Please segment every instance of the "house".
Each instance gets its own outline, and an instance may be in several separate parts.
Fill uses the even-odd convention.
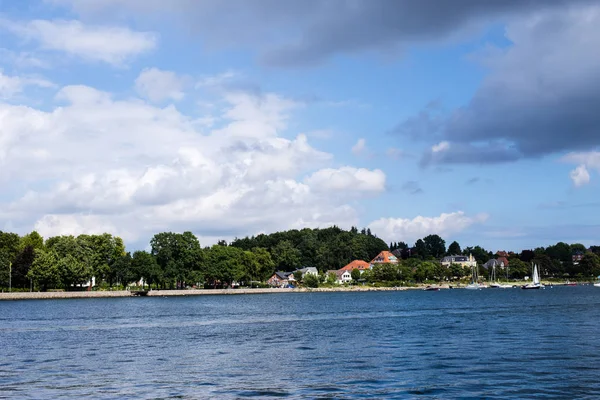
[[[368,263],[362,260],[355,260],[340,269],[341,270],[348,271],[352,272],[351,271],[355,269],[360,270],[361,274],[366,270],[371,269],[371,265]]]
[[[441,265],[445,267],[449,267],[453,264],[457,264],[463,267],[473,267],[477,265],[477,263],[471,253],[469,256],[457,255],[453,255],[444,257],[441,261]]]
[[[580,251],[577,251],[572,254],[572,261],[574,265],[578,265],[581,260],[583,259],[584,253]]]
[[[398,257],[395,256],[392,252],[388,251],[382,251],[370,262],[371,266],[375,264],[389,264],[387,263],[397,264],[399,261]]]
[[[327,275],[331,274],[329,273],[334,273],[336,276],[336,283],[338,284],[342,284],[347,283],[352,281],[351,272],[350,270],[346,270],[341,269],[337,270],[331,270],[327,271]]]
[[[503,257],[507,258],[509,255],[510,254],[505,251],[497,251],[496,254],[497,257]]]
[[[491,259],[486,262],[483,266],[485,268],[489,270],[495,267],[496,268],[503,268],[509,265],[506,263],[502,260],[500,260],[504,257],[501,257],[497,259]]]
[[[284,287],[291,283],[295,282],[294,277],[292,272],[276,271],[272,276],[272,277],[267,280],[267,284],[273,287]]]
[[[504,264],[504,266],[509,266],[509,262],[507,257],[503,256],[498,257],[497,259],[499,262]]]
[[[319,274],[317,268],[313,267],[307,267],[294,271],[294,273],[299,272],[300,272],[302,276],[311,275],[318,276]]]

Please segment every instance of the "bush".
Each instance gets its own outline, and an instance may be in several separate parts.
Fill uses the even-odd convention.
[[[305,286],[312,288],[317,288],[319,285],[319,281],[318,277],[311,274],[306,274],[306,276],[304,276],[303,282]]]

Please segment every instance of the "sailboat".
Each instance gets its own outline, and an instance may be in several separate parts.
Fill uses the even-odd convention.
[[[480,290],[486,286],[478,283],[478,279],[477,266],[473,266],[472,269],[472,279],[471,283],[465,286],[465,289],[474,290]]]
[[[592,285],[595,287],[600,287],[600,276],[597,277],[598,281],[599,282],[597,282]]]
[[[533,276],[532,283],[522,286],[522,289],[544,289],[545,287],[544,285],[540,283],[539,275],[538,274],[537,265],[534,264],[533,272]]]
[[[494,264],[492,267],[492,272],[490,278],[491,283],[490,283],[489,287],[492,288],[512,288],[513,286],[509,284],[500,284],[496,279],[496,268]],[[502,262],[501,261],[501,265],[502,269],[504,267],[504,263]],[[507,268],[507,281],[508,279],[508,266]]]

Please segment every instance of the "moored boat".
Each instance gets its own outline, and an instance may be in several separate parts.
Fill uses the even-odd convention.
[[[524,289],[544,289],[545,287],[540,281],[537,268],[537,265],[534,265],[533,272],[533,276],[532,283],[525,285],[520,288]]]

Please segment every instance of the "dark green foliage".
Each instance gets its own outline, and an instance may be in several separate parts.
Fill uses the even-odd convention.
[[[460,246],[458,242],[457,241],[453,241],[448,248],[447,254],[450,255],[458,255],[462,254],[462,251]]]
[[[317,288],[319,285],[319,279],[317,276],[310,274],[309,274],[304,277],[303,283],[306,287],[313,288]]]
[[[387,243],[371,234],[370,230],[364,229],[359,233],[357,229],[345,231],[335,226],[326,229],[311,229],[293,230],[237,239],[232,242],[231,246],[247,250],[257,247],[265,248],[270,252],[278,270],[289,271],[304,267],[313,266],[323,271],[341,268],[356,259],[369,261],[382,251],[388,249]]]

